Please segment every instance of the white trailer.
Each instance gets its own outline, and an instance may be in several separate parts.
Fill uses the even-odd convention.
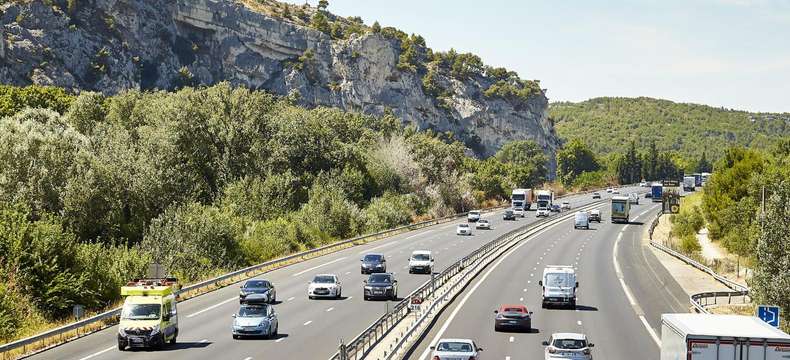
[[[687,176],[683,178],[683,190],[687,192],[690,192],[695,190],[695,182],[696,180],[694,176]]]
[[[775,360],[790,359],[790,335],[772,327],[756,317],[736,315],[690,314],[662,314],[662,320],[660,360]]]
[[[530,209],[533,199],[533,194],[532,189],[513,189],[511,196],[511,203],[513,208],[521,207],[524,211],[528,211]]]

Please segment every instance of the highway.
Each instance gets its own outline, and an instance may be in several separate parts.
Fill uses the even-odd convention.
[[[436,259],[435,270],[439,271],[478,247],[502,234],[535,221],[535,211],[529,212],[526,218],[504,222],[500,211],[482,216],[492,222],[493,230],[474,230],[474,236],[464,237],[455,235],[455,226],[466,219],[420,229],[361,246],[351,248],[280,269],[260,276],[273,282],[277,290],[278,303],[275,308],[279,318],[279,337],[275,339],[255,339],[233,340],[230,331],[233,315],[238,309],[238,285],[229,286],[199,297],[180,303],[178,309],[180,335],[177,344],[158,350],[118,351],[116,338],[117,325],[30,357],[32,359],[168,359],[212,359],[216,358],[245,360],[260,359],[326,359],[336,351],[341,339],[348,341],[360,333],[385,312],[389,304],[385,301],[362,301],[363,280],[367,277],[360,274],[360,257],[368,252],[382,252],[387,258],[389,271],[394,271],[399,282],[399,296],[405,296],[429,279],[428,275],[409,275],[406,267],[411,251],[419,249],[432,250]],[[339,300],[308,300],[306,293],[307,284],[317,273],[336,273],[342,281],[344,299]],[[574,208],[593,202],[591,195],[580,195],[567,198]],[[553,237],[530,241],[536,249],[548,246]],[[505,281],[514,286],[528,279],[526,274],[518,274],[519,281]],[[565,240],[563,247],[573,249],[577,241]],[[509,294],[512,289],[502,284],[502,292],[496,296]],[[596,281],[592,273],[581,278],[592,283]],[[623,193],[640,190],[637,188],[624,189]],[[523,254],[529,259],[536,254]],[[604,191],[603,199],[611,196]],[[490,298],[491,304],[496,303],[496,298]],[[589,231],[591,235],[603,231]],[[622,313],[629,317],[633,313]]]
[[[640,204],[632,206],[630,225],[610,223],[610,213],[607,206],[602,206],[602,224],[593,223],[590,230],[573,230],[573,219],[564,221],[550,230],[530,239],[504,255],[485,270],[437,317],[430,330],[410,351],[407,358],[424,360],[429,358],[430,346],[441,338],[470,338],[484,349],[480,357],[484,359],[543,359],[544,349],[541,343],[557,332],[583,332],[595,346],[592,350],[593,358],[612,360],[659,359],[660,317],[662,313],[688,311],[688,297],[649,251],[645,251],[640,243],[643,233],[661,206],[641,199]],[[541,288],[538,284],[545,265],[574,265],[577,269],[577,278],[580,284],[576,309],[541,309]],[[532,333],[494,332],[494,312],[502,304],[524,304],[533,312]]]

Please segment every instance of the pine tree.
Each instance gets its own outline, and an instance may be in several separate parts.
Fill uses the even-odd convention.
[[[712,168],[712,167],[711,163],[707,160],[706,156],[706,152],[703,151],[701,157],[696,166],[696,172],[711,172]]]

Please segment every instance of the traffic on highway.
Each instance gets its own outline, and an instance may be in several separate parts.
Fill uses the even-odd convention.
[[[46,351],[30,357],[34,359],[128,359],[132,358],[163,359],[215,356],[243,359],[270,358],[327,358],[336,351],[341,340],[351,339],[388,309],[392,301],[398,301],[429,279],[432,272],[439,271],[482,244],[505,233],[536,221],[534,206],[521,218],[504,220],[513,209],[471,215],[464,219],[410,232],[289,266],[243,282],[238,287],[230,286],[178,304],[178,334],[176,343],[163,346],[161,352],[146,348],[142,352],[132,345],[119,352],[118,335],[122,328],[116,326],[65,344],[52,351]],[[596,201],[588,194],[565,197],[571,210]],[[461,224],[469,226],[469,234],[459,236],[456,230]],[[502,304],[492,304],[484,313],[490,315]],[[532,312],[537,303],[521,302]],[[476,226],[481,220],[488,224],[481,227]]]

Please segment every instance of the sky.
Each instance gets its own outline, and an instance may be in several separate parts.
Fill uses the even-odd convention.
[[[329,11],[341,16],[360,16],[369,25],[378,20],[382,26],[393,26],[406,32],[420,34],[434,50],[445,51],[451,49],[478,54],[487,65],[502,66],[515,71],[524,79],[539,79],[551,101],[580,101],[599,96],[646,96],[758,112],[790,112],[790,0],[643,0],[621,1],[581,0],[506,1],[438,0],[329,0]],[[297,0],[290,3],[304,4],[304,0]],[[318,0],[308,0],[314,7]]]

